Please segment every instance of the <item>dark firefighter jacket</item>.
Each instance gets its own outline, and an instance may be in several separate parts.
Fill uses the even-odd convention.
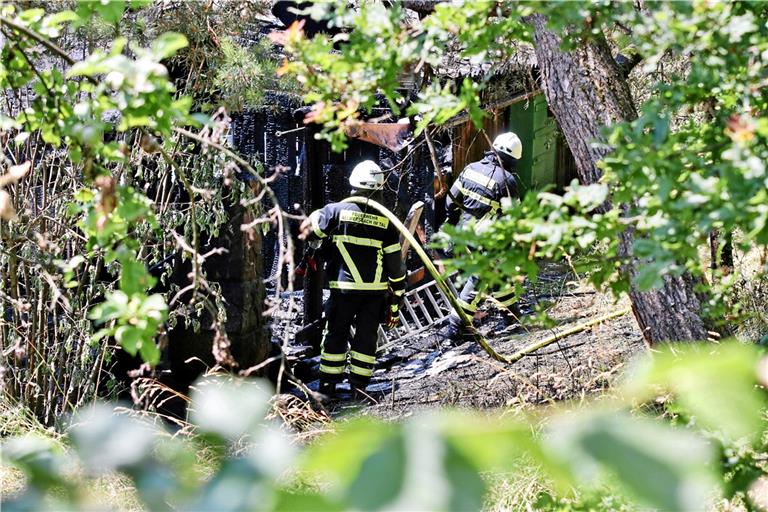
[[[311,227],[315,236],[324,240],[324,245],[330,244],[330,248],[323,251],[330,288],[350,292],[386,292],[390,286],[396,295],[402,295],[405,285],[405,272],[401,259],[401,249],[398,230],[383,216],[363,205],[348,203],[332,203],[310,214]]]
[[[467,165],[456,180],[451,188],[451,192],[446,201],[447,217],[448,223],[455,225],[461,216],[464,222],[473,217],[479,220],[496,218],[500,214],[502,197],[517,198],[517,185],[514,176],[500,165],[494,153],[488,151],[482,160]]]

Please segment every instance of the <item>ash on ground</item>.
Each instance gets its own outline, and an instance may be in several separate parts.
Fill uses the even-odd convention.
[[[565,337],[510,365],[495,361],[473,340],[453,347],[441,332],[442,326],[436,325],[421,333],[401,340],[378,355],[375,373],[367,391],[372,400],[366,404],[349,400],[346,385],[341,386],[338,398],[321,404],[332,415],[342,415],[352,412],[390,418],[400,418],[425,408],[455,407],[488,408],[547,403],[594,393],[607,388],[631,357],[644,349],[642,335],[630,312]],[[499,311],[487,301],[482,308],[478,329],[498,353],[509,355],[538,340],[627,307],[627,297],[618,301],[579,282],[572,273],[556,265],[547,265],[543,270],[535,286],[531,286],[520,304],[524,317],[536,305],[543,307],[556,326],[548,328],[534,325],[506,325]],[[273,317],[273,341],[284,346],[287,359],[310,390],[317,390],[319,357],[310,346],[295,346],[290,340],[301,327],[302,293],[296,292],[290,295],[284,293]],[[299,388],[292,393],[306,397]]]

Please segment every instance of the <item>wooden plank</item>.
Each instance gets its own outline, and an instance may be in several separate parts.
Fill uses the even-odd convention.
[[[322,168],[328,156],[328,149],[325,143],[314,139],[315,134],[320,130],[316,125],[310,125],[303,133],[305,138],[304,142],[306,150],[303,173],[304,177],[304,208],[307,213],[320,208],[325,205]],[[304,321],[308,326],[322,318],[323,308],[323,272],[319,271],[309,273],[304,280],[304,301],[303,305]],[[309,329],[307,338],[307,342],[313,346],[315,354],[319,354],[322,337],[322,329]]]
[[[498,102],[482,105],[481,108],[487,112],[504,109],[512,105],[526,100],[543,92],[540,90],[536,90],[531,92],[519,94]],[[468,113],[464,112],[445,122],[442,126],[449,128],[459,126],[470,121]]]
[[[425,279],[426,275],[426,270],[423,266],[413,271],[408,273],[407,278],[407,287],[410,287],[421,282]]]
[[[303,326],[300,330],[296,332],[294,339],[294,343],[300,345],[306,343],[308,343],[314,347],[315,340],[322,335],[323,330],[325,326],[325,318],[321,317]]]
[[[412,205],[406,218],[404,223],[411,235],[415,232],[421,217],[425,203],[418,201]],[[405,261],[411,244],[406,240],[404,235],[400,234],[401,254],[402,260]]]

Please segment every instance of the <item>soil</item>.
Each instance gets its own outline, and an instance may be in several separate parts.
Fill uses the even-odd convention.
[[[473,340],[453,347],[438,326],[404,340],[377,356],[377,369],[367,391],[371,398],[365,407],[349,398],[348,388],[342,388],[337,399],[325,402],[322,406],[333,416],[345,415],[351,412],[391,419],[402,418],[420,410],[446,407],[491,408],[550,403],[598,392],[608,387],[631,357],[645,349],[640,330],[630,312],[561,339],[510,365],[495,361]],[[499,311],[488,301],[482,308],[478,329],[499,354],[509,355],[535,341],[610,313],[627,308],[629,301],[625,297],[618,301],[578,281],[572,273],[557,265],[543,266],[539,280],[528,292],[521,302],[523,324],[531,318],[530,313],[534,306],[546,310],[555,327],[538,325],[506,325]],[[307,351],[300,347],[290,347],[288,353],[302,365],[311,367],[309,380],[316,377],[318,358],[306,358]],[[316,390],[317,380],[308,383],[310,389]],[[275,325],[278,335],[281,327]]]

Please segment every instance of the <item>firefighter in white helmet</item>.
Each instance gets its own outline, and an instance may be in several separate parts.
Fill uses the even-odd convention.
[[[300,238],[312,240],[323,239],[330,250],[324,251],[331,298],[324,304],[327,326],[321,347],[320,392],[333,396],[337,384],[345,378],[347,365],[349,381],[354,394],[361,398],[374,370],[379,325],[385,316],[392,327],[397,322],[399,305],[405,290],[405,270],[402,262],[398,231],[386,218],[364,204],[336,202],[312,212],[302,224]],[[356,165],[349,178],[352,194],[372,199],[380,203],[385,179],[384,171],[373,161],[367,160]],[[351,326],[355,327],[354,338],[349,339]]]
[[[456,180],[446,201],[447,222],[454,225],[474,220],[479,227],[490,222],[501,214],[502,198],[518,198],[517,182],[514,176],[518,162],[522,156],[522,144],[518,136],[511,131],[499,135],[493,140],[492,151],[487,151],[482,160],[467,165]],[[475,315],[480,299],[479,280],[475,275],[469,277],[460,293],[459,302],[466,313],[471,318]],[[502,311],[507,323],[513,322],[515,316],[510,309],[515,305],[514,291],[511,287],[494,291],[493,296],[503,306]],[[454,344],[468,338],[469,334],[456,314],[449,316],[449,325],[444,333]]]

